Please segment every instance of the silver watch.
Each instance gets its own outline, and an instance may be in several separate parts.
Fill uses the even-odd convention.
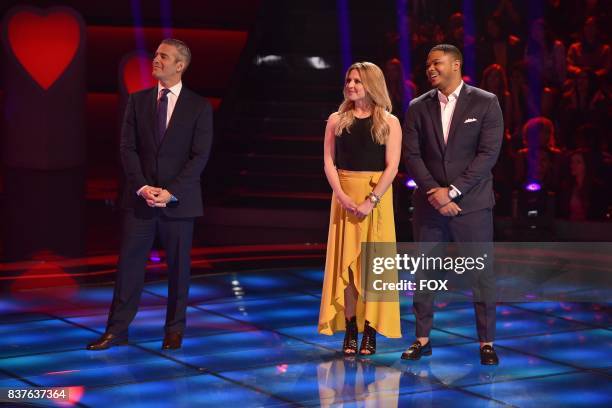
[[[368,197],[372,204],[376,207],[379,202],[380,202],[381,198],[378,196],[373,192],[371,192],[368,196]]]

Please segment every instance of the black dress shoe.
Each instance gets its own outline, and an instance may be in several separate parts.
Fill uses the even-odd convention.
[[[430,339],[426,345],[422,345],[417,339],[408,349],[408,350],[401,355],[401,358],[407,360],[419,360],[423,356],[428,356],[432,355],[432,350],[431,341]]]
[[[182,344],[183,333],[179,331],[177,332],[167,333],[164,338],[162,346],[162,350],[177,349],[181,348]]]
[[[367,320],[365,323],[362,340],[360,348],[360,354],[367,356],[375,354],[376,350],[376,330],[370,326]]]
[[[87,345],[87,350],[91,350],[96,351],[101,350],[105,350],[113,346],[119,346],[128,344],[128,339],[127,335],[121,336],[106,332],[97,340]]]
[[[497,365],[499,364],[499,360],[495,350],[492,346],[488,345],[486,345],[480,348],[480,352],[481,364],[484,365]]]
[[[345,319],[345,335],[343,343],[343,354],[346,356],[356,356],[357,352],[358,330],[356,320],[356,316],[354,316],[350,319]]]

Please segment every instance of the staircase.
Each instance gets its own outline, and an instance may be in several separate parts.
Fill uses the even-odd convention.
[[[207,180],[216,197],[213,206],[283,210],[289,211],[288,216],[295,216],[294,212],[318,212],[326,227],[331,194],[323,169],[323,139],[327,116],[336,110],[341,102],[344,71],[340,57],[341,47],[338,29],[338,13],[335,1],[268,1],[264,2],[256,25],[255,42],[235,93],[231,111],[223,117],[219,134],[222,140],[217,143],[209,172],[216,180]],[[394,1],[381,1],[373,11],[372,3],[351,0],[349,15],[355,60],[375,60],[379,56],[385,29],[395,30]]]
[[[248,53],[243,54],[243,64],[239,79],[225,100],[218,122],[217,139],[205,180],[205,193],[208,212],[204,218],[208,227],[225,238],[228,230],[240,231],[240,241],[273,243],[286,242],[325,242],[327,237],[331,191],[324,174],[323,163],[323,142],[326,119],[341,104],[344,73],[342,63],[337,2],[324,0],[294,1],[268,0],[263,3],[255,28],[249,39]],[[348,14],[353,62],[366,60],[381,64],[385,61],[385,33],[396,29],[396,1],[388,0],[373,3],[360,0],[350,0]],[[248,224],[248,231],[239,228],[239,224],[243,227]]]

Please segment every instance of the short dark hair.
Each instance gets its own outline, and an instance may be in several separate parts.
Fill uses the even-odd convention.
[[[463,64],[463,56],[460,50],[456,46],[449,44],[438,44],[431,48],[430,53],[434,51],[441,51],[446,54],[452,54],[453,58],[459,61],[462,68]]]
[[[171,38],[163,39],[161,43],[174,46],[177,50],[180,57],[180,60],[184,61],[185,65],[185,70],[189,66],[191,59],[191,52],[188,46],[182,41],[177,39]]]

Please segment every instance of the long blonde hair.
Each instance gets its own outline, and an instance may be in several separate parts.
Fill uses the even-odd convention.
[[[392,106],[386,85],[384,75],[381,69],[376,65],[370,62],[356,62],[349,67],[345,75],[345,82],[352,70],[357,70],[360,76],[366,94],[366,98],[373,108],[371,133],[374,141],[381,145],[385,144],[390,132],[390,128],[386,121],[385,115],[392,110]],[[345,128],[350,133],[350,128],[355,120],[354,111],[354,102],[348,99],[345,86],[343,92],[344,96],[344,100],[339,107],[338,112],[340,118],[335,130],[335,135],[340,136]]]

